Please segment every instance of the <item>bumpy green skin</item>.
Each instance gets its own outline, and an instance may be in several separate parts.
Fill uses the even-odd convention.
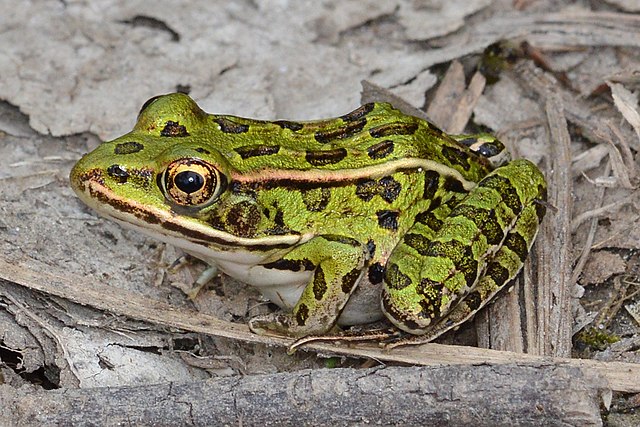
[[[252,319],[250,326],[258,333],[281,333],[297,337],[328,332],[335,324],[354,324],[373,320],[383,313],[401,330],[434,337],[469,318],[520,270],[544,214],[545,180],[534,164],[521,159],[494,169],[493,163],[504,153],[501,143],[489,136],[450,136],[424,120],[402,114],[387,103],[367,104],[339,118],[312,122],[262,121],[204,113],[187,95],[173,94],[155,98],[146,103],[132,132],[101,145],[81,159],[71,171],[71,185],[84,202],[106,216],[182,248],[239,279],[255,285],[289,313]]]

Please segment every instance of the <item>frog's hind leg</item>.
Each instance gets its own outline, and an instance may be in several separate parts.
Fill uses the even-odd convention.
[[[475,289],[463,298],[454,306],[446,317],[433,324],[422,335],[412,335],[401,337],[388,343],[384,347],[388,349],[405,345],[415,345],[427,343],[437,338],[448,331],[456,329],[462,324],[474,317],[476,313],[489,303],[493,301],[496,294],[510,287],[513,283],[515,277],[521,269],[537,233],[539,218],[539,209],[545,209],[535,203],[525,207],[512,228],[506,235],[505,242],[495,254],[487,260],[484,272]]]
[[[364,267],[368,252],[361,243],[352,238],[332,235],[322,235],[314,238],[291,251],[280,262],[283,266],[292,265],[309,264],[315,269],[311,280],[306,286],[292,313],[285,313],[254,317],[249,323],[250,329],[256,333],[266,335],[273,334],[300,337],[311,335],[324,334],[332,330],[341,312],[364,272]]]
[[[395,250],[388,263],[382,300],[383,309],[389,320],[401,329],[419,336],[413,340],[426,342],[463,323],[482,307],[519,272],[534,240],[545,209],[542,202],[546,197],[546,186],[544,178],[536,166],[526,160],[516,160],[496,170],[483,179],[451,212],[433,238],[429,241],[409,232]]]

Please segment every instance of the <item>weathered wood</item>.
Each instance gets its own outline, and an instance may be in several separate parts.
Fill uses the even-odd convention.
[[[289,346],[293,341],[281,338],[262,336],[251,333],[245,325],[222,321],[212,316],[183,308],[179,310],[168,304],[148,298],[138,294],[120,289],[116,294],[109,286],[80,277],[55,275],[48,271],[35,271],[35,261],[29,260],[31,268],[20,267],[18,263],[9,263],[0,258],[0,278],[11,277],[16,283],[31,289],[69,299],[74,302],[128,317],[179,329],[250,342],[281,346]],[[302,350],[311,350],[325,354],[340,355],[408,364],[422,365],[507,364],[512,363],[527,364],[534,367],[553,365],[579,368],[598,373],[603,380],[599,387],[626,392],[640,392],[640,365],[629,363],[577,359],[553,358],[470,347],[436,344],[432,343],[419,346],[408,346],[386,351],[373,344],[363,343],[351,345],[319,342],[305,346]]]
[[[566,425],[595,426],[602,425],[599,410],[599,391],[582,371],[572,368],[547,366],[538,368],[504,365],[498,366],[416,367],[393,367],[378,369],[340,369],[308,370],[291,373],[215,379],[185,384],[163,384],[141,387],[111,387],[88,389],[69,389],[46,392],[0,386],[1,425],[196,425],[355,425],[366,424],[389,425],[473,425],[478,427],[501,425]]]

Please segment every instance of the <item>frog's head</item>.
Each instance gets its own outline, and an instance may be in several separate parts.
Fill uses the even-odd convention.
[[[102,214],[123,224],[195,252],[188,244],[238,245],[238,236],[213,227],[207,221],[217,210],[228,209],[229,203],[220,200],[226,195],[231,168],[212,132],[212,126],[206,123],[212,118],[204,113],[191,98],[182,94],[171,94],[154,98],[147,102],[139,115],[137,123],[131,132],[114,140],[102,143],[93,151],[82,157],[70,172],[71,185],[82,201]]]

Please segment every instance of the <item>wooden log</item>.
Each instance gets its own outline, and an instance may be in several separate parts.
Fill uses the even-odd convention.
[[[242,377],[229,377],[182,384],[171,383],[136,387],[115,387],[38,391],[0,386],[0,425],[245,425],[353,425],[368,424],[391,425],[472,425],[476,427],[502,425],[600,425],[598,379],[587,378],[585,372],[577,368],[548,366],[532,367],[514,365],[486,366],[398,367],[363,369],[325,369]]]

